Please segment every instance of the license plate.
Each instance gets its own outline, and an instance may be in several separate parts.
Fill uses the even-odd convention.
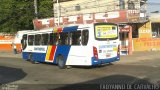
[[[110,57],[112,55],[110,54],[106,54],[106,57]]]

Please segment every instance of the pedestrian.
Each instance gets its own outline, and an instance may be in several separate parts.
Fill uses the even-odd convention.
[[[17,54],[16,44],[14,43],[12,43],[13,49],[14,54]]]

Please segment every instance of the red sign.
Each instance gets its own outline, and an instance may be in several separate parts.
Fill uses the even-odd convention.
[[[128,25],[127,25],[123,27],[119,27],[121,33],[122,32],[129,32],[130,29]]]

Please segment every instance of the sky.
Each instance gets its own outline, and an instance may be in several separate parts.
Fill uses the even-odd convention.
[[[160,13],[160,0],[148,0],[147,3],[147,5],[148,13],[156,11],[159,11]]]

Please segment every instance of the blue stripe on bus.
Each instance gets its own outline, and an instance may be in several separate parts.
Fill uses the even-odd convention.
[[[64,27],[62,31],[62,32],[66,32],[75,31],[78,29],[78,26],[72,26],[68,27]]]
[[[108,63],[116,61],[119,61],[120,59],[118,55],[117,57],[115,57],[107,59],[98,59],[98,60],[94,57],[91,58],[92,62],[92,65],[95,65]]]
[[[46,61],[45,60],[46,53],[33,53],[32,51],[32,59],[36,61],[42,62]],[[22,55],[23,59],[28,60],[29,58],[29,52],[23,52]]]
[[[33,57],[33,60],[41,62],[45,62],[45,59],[46,53],[32,53]]]
[[[65,61],[66,59],[67,61],[68,56],[71,46],[67,45],[58,45],[57,48],[54,59],[54,62],[52,63],[56,64],[57,63],[56,58],[58,55],[62,55]]]
[[[29,54],[28,52],[22,52],[22,58],[25,60],[27,60],[29,57],[28,58]]]

